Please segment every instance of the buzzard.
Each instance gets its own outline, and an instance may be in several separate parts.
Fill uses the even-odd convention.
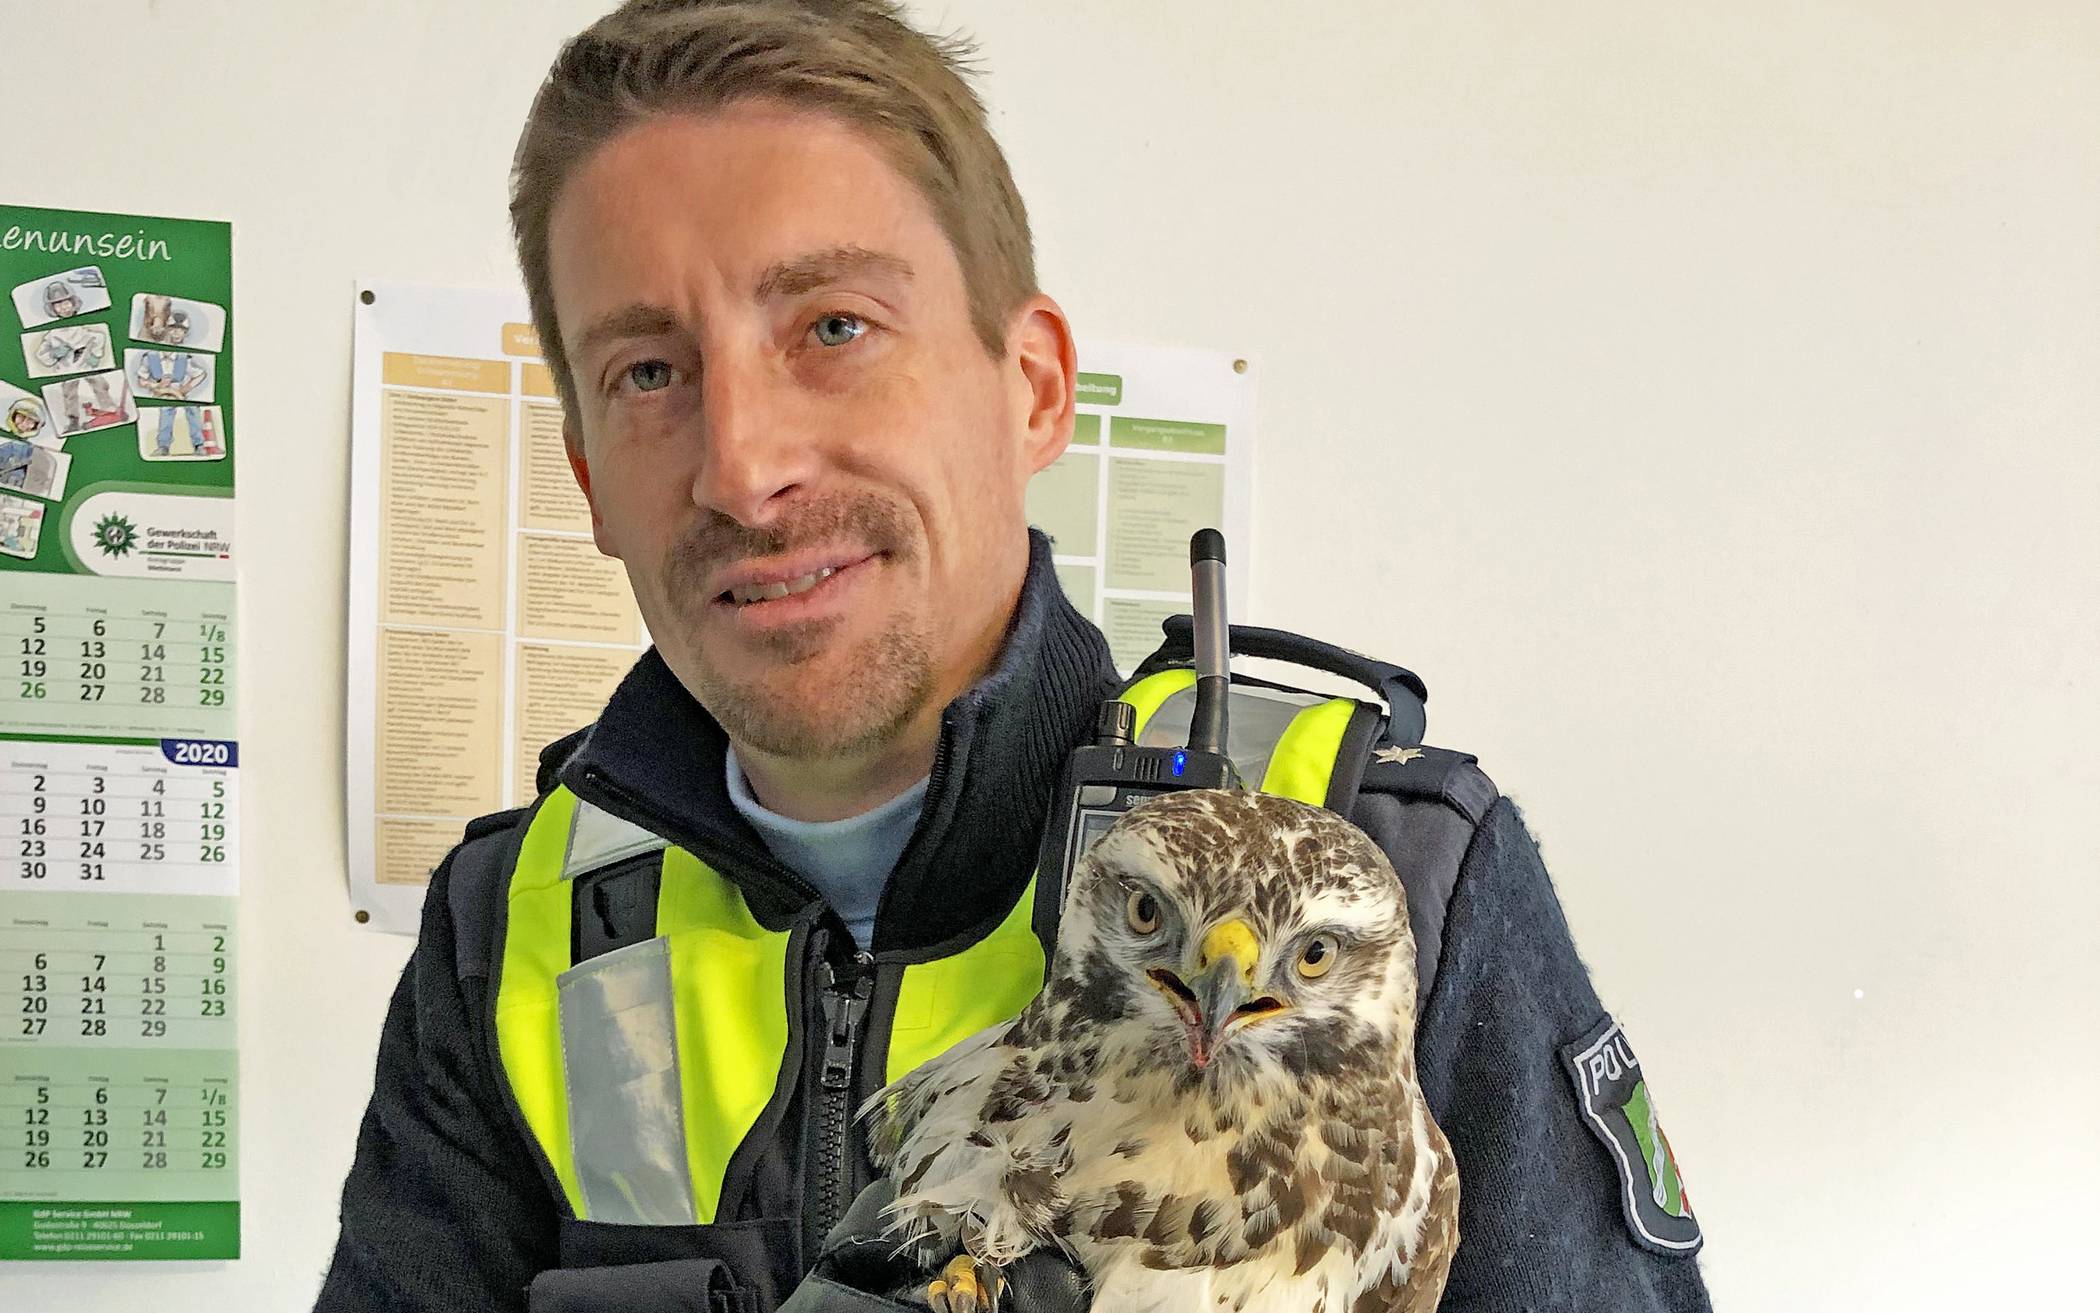
[[[1060,1246],[1088,1272],[1099,1309],[1267,1313],[1426,1313],[1436,1307],[1457,1242],[1458,1180],[1451,1151],[1416,1085],[1413,1054],[1417,962],[1402,888],[1386,856],[1337,814],[1276,796],[1237,790],[1185,790],[1147,801],[1121,817],[1074,869],[1046,987],[1012,1022],[983,1031],[896,1082],[869,1102],[874,1160],[895,1184],[892,1231],[928,1268],[956,1255],[923,1292],[938,1313],[996,1309],[1003,1265],[1034,1249]]]

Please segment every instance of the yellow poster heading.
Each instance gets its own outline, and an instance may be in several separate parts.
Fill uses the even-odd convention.
[[[422,354],[386,352],[383,357],[382,379],[386,385],[429,389],[507,394],[511,391],[511,368],[508,362]]]
[[[531,324],[508,322],[502,325],[501,336],[502,350],[505,355],[529,357],[536,359],[544,358],[535,330]]]

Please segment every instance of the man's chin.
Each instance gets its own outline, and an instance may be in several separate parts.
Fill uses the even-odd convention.
[[[802,660],[770,663],[756,670],[718,670],[702,662],[687,686],[735,743],[778,757],[803,759],[854,755],[875,749],[897,736],[920,710],[930,692],[929,668],[921,647],[887,636],[864,655],[820,652]]]

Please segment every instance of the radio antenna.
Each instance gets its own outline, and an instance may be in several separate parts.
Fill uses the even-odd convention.
[[[1206,527],[1193,534],[1190,545],[1193,592],[1192,643],[1197,682],[1188,746],[1190,750],[1225,756],[1228,738],[1229,668],[1229,625],[1226,610],[1225,579],[1225,543],[1220,531]]]

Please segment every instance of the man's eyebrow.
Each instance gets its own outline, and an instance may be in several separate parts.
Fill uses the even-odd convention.
[[[667,334],[677,331],[680,326],[677,316],[665,307],[644,303],[632,303],[607,313],[590,324],[577,338],[569,353],[575,359],[587,359],[592,350],[608,342],[628,338]]]
[[[794,297],[861,275],[873,275],[898,282],[909,282],[913,277],[912,265],[898,256],[849,245],[793,258],[774,264],[761,275],[754,289],[755,298],[762,301],[778,297]]]

